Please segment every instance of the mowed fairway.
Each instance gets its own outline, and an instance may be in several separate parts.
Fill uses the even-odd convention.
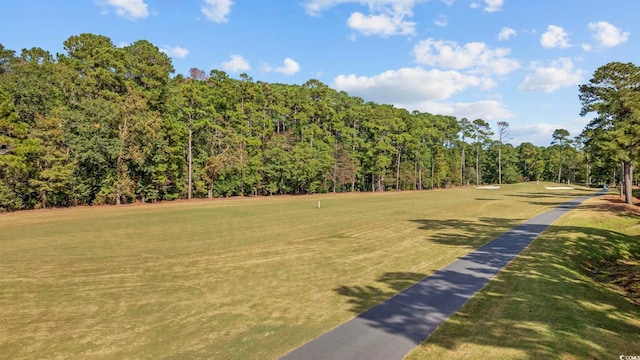
[[[347,194],[289,197],[252,198],[166,203],[156,205],[60,209],[0,214],[0,353],[3,358],[155,358],[274,359],[367,309],[518,224],[576,196],[591,194],[592,190],[549,190],[531,183],[505,186],[498,190],[470,189],[374,194]]]

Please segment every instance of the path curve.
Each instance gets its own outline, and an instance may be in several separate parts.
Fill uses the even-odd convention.
[[[577,198],[527,221],[396,295],[390,299],[294,350],[280,359],[285,360],[307,360],[314,359],[351,360],[386,360],[401,359],[425,339],[441,324],[459,309],[549,226],[562,215],[578,206],[587,199],[605,193],[601,191],[594,195]]]

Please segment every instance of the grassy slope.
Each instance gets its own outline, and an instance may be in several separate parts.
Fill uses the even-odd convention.
[[[621,355],[640,355],[640,307],[633,303],[635,295],[622,292],[622,288],[611,283],[594,281],[594,277],[604,281],[603,270],[618,262],[634,264],[636,277],[640,269],[640,210],[632,210],[609,197],[605,199],[595,198],[559,220],[455,315],[420,346],[409,355],[406,359],[477,359],[481,358],[502,359],[598,359],[617,358]]]
[[[236,199],[141,206],[82,208],[0,214],[0,354],[9,358],[179,358],[254,359],[275,358],[383,300],[526,219],[581,193],[577,191],[549,192],[533,184],[520,184],[496,190],[458,189],[443,191]]]

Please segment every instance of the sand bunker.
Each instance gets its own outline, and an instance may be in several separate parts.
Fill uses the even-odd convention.
[[[574,189],[573,187],[561,186],[554,187],[546,186],[545,188],[549,190],[567,190]]]
[[[490,185],[488,186],[478,186],[475,188],[480,189],[500,189],[500,186]]]

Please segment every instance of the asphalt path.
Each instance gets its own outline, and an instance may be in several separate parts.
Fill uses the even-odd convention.
[[[441,324],[459,309],[550,225],[565,213],[573,209],[592,196],[586,196],[572,200],[527,221],[433,274],[381,304],[292,351],[280,359],[287,360],[310,360],[314,359],[351,360],[386,360],[401,359],[425,339]]]

